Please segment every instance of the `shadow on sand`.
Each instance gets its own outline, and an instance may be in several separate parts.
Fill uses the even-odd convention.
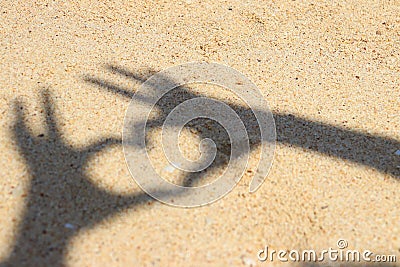
[[[29,129],[24,111],[24,105],[17,100],[14,104],[16,119],[11,135],[16,140],[19,152],[23,157],[28,168],[31,180],[22,220],[18,228],[18,236],[14,242],[13,251],[0,266],[64,266],[69,241],[82,229],[90,228],[106,218],[114,215],[121,211],[153,200],[144,193],[140,193],[128,196],[122,196],[105,191],[91,182],[84,170],[85,164],[98,153],[112,146],[121,144],[121,140],[112,138],[104,138],[82,149],[73,148],[62,136],[54,112],[54,106],[49,90],[42,90],[43,108],[46,115],[46,132],[36,137]],[[400,147],[398,140],[365,134],[313,121],[287,114],[274,113],[274,117],[277,129],[277,141],[283,143],[361,164],[398,178],[400,170],[396,166],[400,164],[392,152]],[[230,152],[229,137],[219,124],[199,119],[185,126],[196,128],[203,138],[211,138],[216,142],[218,150],[217,158],[209,168],[222,168],[226,163],[226,157]],[[156,106],[163,112],[160,117],[147,123],[149,129],[160,127],[168,114],[178,104],[188,99],[200,96],[192,93],[184,88],[178,88],[161,100]],[[251,110],[240,106],[230,105],[242,119],[249,133],[251,148],[255,148],[261,142],[256,120]],[[134,96],[132,92],[93,77],[85,77],[85,81],[98,86],[110,92],[130,98]],[[141,82],[146,79],[119,67],[107,66],[110,71]],[[181,185],[194,186],[207,172],[198,174],[187,175]]]

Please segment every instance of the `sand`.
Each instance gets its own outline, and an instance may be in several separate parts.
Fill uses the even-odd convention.
[[[255,1],[84,1],[78,4],[65,1],[1,1],[0,32],[0,86],[0,165],[0,266],[180,266],[309,266],[301,263],[259,262],[256,253],[265,246],[277,250],[337,248],[336,243],[341,237],[347,241],[349,249],[369,250],[378,254],[400,255],[400,157],[395,152],[400,149],[400,1],[266,1],[262,3]],[[273,166],[265,182],[255,194],[249,194],[248,188],[255,165],[251,162],[245,175],[233,191],[221,200],[205,207],[190,209],[175,208],[160,203],[147,196],[132,179],[125,162],[121,142],[124,115],[134,91],[152,74],[171,66],[194,61],[218,62],[239,70],[259,87],[269,104],[277,126],[277,144]],[[189,150],[197,132],[187,134]],[[250,156],[254,160],[257,156],[257,145]],[[230,98],[221,93],[219,97],[228,102]]]

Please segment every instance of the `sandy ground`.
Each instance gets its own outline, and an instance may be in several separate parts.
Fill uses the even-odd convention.
[[[400,157],[394,154],[400,147],[400,1],[266,1],[262,3],[255,1],[85,1],[78,4],[65,1],[2,1],[0,5],[0,86],[0,165],[0,266],[258,266],[257,252],[266,246],[273,250],[311,249],[320,250],[334,248],[339,237],[347,240],[349,249],[370,250],[379,254],[393,254],[400,258]],[[124,114],[132,95],[141,83],[153,73],[171,66],[192,61],[202,61],[223,63],[241,71],[261,89],[274,114],[277,127],[277,145],[273,167],[265,183],[255,194],[248,194],[252,164],[239,184],[229,195],[214,204],[194,209],[174,208],[155,201],[140,190],[131,177],[124,160],[121,141]],[[307,264],[271,262],[267,260],[264,264],[270,266],[308,266]],[[229,102],[222,92],[218,97]],[[251,157],[257,156],[255,144]]]

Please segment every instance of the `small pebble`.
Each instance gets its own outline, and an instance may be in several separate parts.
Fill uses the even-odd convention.
[[[395,153],[395,155],[400,156],[400,150],[397,150]]]
[[[175,170],[174,166],[170,165],[168,165],[163,169],[166,171],[170,173],[171,173]]]
[[[73,224],[67,223],[63,226],[66,228],[71,229],[75,229],[75,226]]]
[[[241,258],[244,265],[249,267],[253,267],[256,266],[256,263],[253,259],[243,256]]]

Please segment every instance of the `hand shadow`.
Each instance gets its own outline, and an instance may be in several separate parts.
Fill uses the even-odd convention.
[[[90,158],[110,146],[120,144],[121,140],[113,138],[104,138],[81,149],[74,148],[65,141],[59,131],[49,90],[42,90],[46,120],[46,133],[34,136],[25,122],[24,107],[18,100],[14,104],[16,119],[12,132],[17,143],[19,153],[23,156],[31,177],[30,186],[22,219],[18,229],[18,234],[10,257],[0,264],[2,266],[65,266],[64,259],[68,243],[81,229],[92,227],[97,223],[125,209],[151,201],[150,197],[143,193],[123,196],[112,193],[98,187],[89,180],[83,168]]]
[[[392,138],[369,134],[339,127],[289,114],[273,112],[276,126],[277,142],[292,146],[301,148],[331,157],[338,158],[361,165],[367,166],[395,178],[400,178],[400,158],[394,152],[400,148],[400,141]],[[219,152],[222,152],[209,168],[221,168],[227,164],[230,151],[229,137],[223,128],[217,123],[198,118],[189,123],[184,127],[195,129],[200,135],[201,139],[209,138],[215,141]],[[146,126],[149,131],[156,128],[162,127],[164,121],[173,108],[186,100],[204,96],[192,92],[183,86],[166,94],[155,106],[162,114],[155,119],[146,121]],[[231,107],[239,116],[244,123],[249,136],[251,149],[255,148],[260,145],[261,139],[257,121],[251,109],[247,107],[225,103]],[[121,95],[127,98],[132,98],[134,93],[121,87],[116,86],[109,82],[94,77],[86,76],[84,80],[100,87],[114,94]],[[122,75],[135,81],[143,82],[147,79],[118,66],[109,65],[105,67],[111,72]],[[188,186],[194,185],[195,180],[200,180],[207,172],[186,175],[183,185]],[[144,97],[138,96],[145,102],[149,101]]]

